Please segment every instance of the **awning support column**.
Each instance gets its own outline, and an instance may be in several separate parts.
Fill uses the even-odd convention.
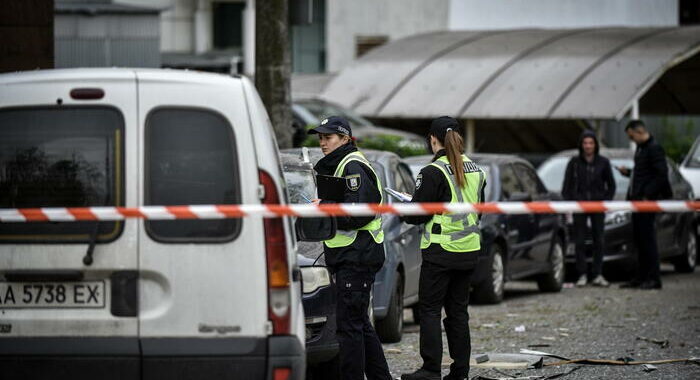
[[[639,102],[636,98],[632,104],[631,115],[631,119],[636,120],[640,119],[639,118]]]
[[[474,153],[475,147],[475,119],[466,119],[466,133],[465,137],[466,143],[466,154],[468,155]]]

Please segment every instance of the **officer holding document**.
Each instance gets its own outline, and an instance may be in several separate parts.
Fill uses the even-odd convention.
[[[425,224],[425,231],[421,241],[422,259],[419,288],[420,336],[420,353],[423,360],[423,366],[413,373],[401,375],[402,380],[441,379],[441,369],[443,348],[440,321],[443,306],[447,316],[443,322],[448,342],[449,352],[452,360],[449,375],[443,379],[468,379],[471,349],[467,307],[471,278],[476,265],[480,248],[479,216],[474,213],[459,214],[446,213],[435,215],[401,217],[408,224]],[[459,124],[454,118],[443,116],[432,121],[428,137],[431,149],[434,154],[433,162],[422,169],[418,176],[412,202],[461,202],[476,203],[484,200],[485,172],[463,154],[464,147]]]
[[[381,344],[368,316],[371,289],[377,271],[381,269],[384,261],[383,234],[381,227],[381,216],[349,216],[337,217],[337,234],[331,239],[324,242],[324,250],[327,265],[335,275],[337,294],[337,337],[340,347],[341,378],[362,380],[366,374],[368,380],[390,380],[391,378]],[[319,197],[322,203],[383,203],[380,179],[366,158],[354,144],[350,125],[345,118],[334,116],[323,120],[319,126],[309,131],[310,134],[318,134],[321,149],[324,155],[314,168],[318,174]]]

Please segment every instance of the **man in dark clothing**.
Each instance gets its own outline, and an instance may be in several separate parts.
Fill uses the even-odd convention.
[[[567,166],[562,191],[562,195],[565,200],[584,201],[593,201],[612,200],[615,194],[616,186],[613,176],[610,161],[599,154],[599,144],[595,133],[591,131],[584,131],[581,136],[579,143],[579,155],[571,158]],[[584,287],[587,283],[587,265],[585,249],[585,239],[588,219],[591,223],[591,230],[593,241],[593,253],[592,284],[598,286],[610,286],[602,275],[604,239],[604,213],[591,213],[589,214],[575,214],[573,229],[576,245],[576,261],[579,278],[576,285]]]
[[[628,200],[636,201],[665,199],[670,197],[672,193],[668,176],[668,169],[664,150],[647,130],[643,122],[639,120],[632,120],[626,125],[625,130],[629,138],[637,144],[634,161],[634,170],[624,167],[617,168],[622,175],[631,176],[630,184],[627,195]],[[638,273],[635,279],[622,287],[637,287],[641,289],[661,289],[660,266],[656,234],[654,213],[633,213],[632,218],[634,238],[638,256]]]
[[[335,275],[337,298],[336,309],[337,337],[340,347],[339,351],[341,380],[363,380],[366,374],[367,380],[390,380],[391,377],[379,338],[371,324],[367,312],[370,305],[370,293],[376,272],[382,267],[384,261],[383,234],[381,230],[381,218],[377,216],[357,217],[356,216],[337,217],[337,233],[332,239],[324,241],[324,250],[327,265]],[[353,143],[350,125],[344,118],[333,116],[322,121],[320,125],[308,132],[318,134],[322,152],[325,156],[316,164],[315,169],[318,174],[345,178],[342,203],[382,203],[382,198],[380,181],[370,164]],[[321,200],[321,203],[333,203],[333,200]]]

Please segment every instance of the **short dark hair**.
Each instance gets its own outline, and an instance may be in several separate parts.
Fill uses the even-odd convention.
[[[645,125],[641,120],[637,119],[633,119],[628,122],[625,128],[625,131],[628,131],[630,129],[641,129],[639,128],[646,130],[646,126]]]

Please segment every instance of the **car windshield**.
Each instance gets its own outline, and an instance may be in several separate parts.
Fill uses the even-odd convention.
[[[310,100],[308,101],[297,101],[296,103],[304,107],[320,121],[330,116],[342,116],[348,120],[353,128],[365,126],[372,126],[373,123],[352,111],[348,109],[342,108],[326,102],[314,100]]]
[[[544,163],[538,170],[538,174],[549,191],[560,193],[562,189],[566,167],[571,157],[555,157]],[[629,185],[629,178],[621,175],[614,167],[617,166],[624,166],[629,168],[633,167],[634,163],[632,159],[622,158],[615,158],[610,160],[613,167],[613,176],[616,183],[616,193],[615,198],[620,199],[624,198]]]

